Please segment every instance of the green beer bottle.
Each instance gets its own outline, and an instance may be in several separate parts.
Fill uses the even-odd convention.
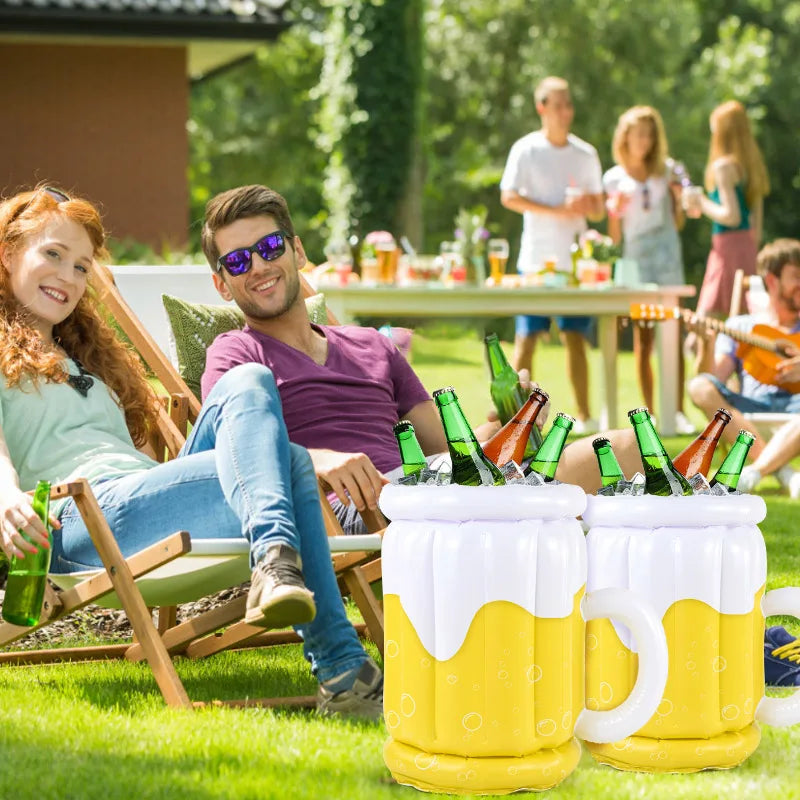
[[[412,423],[403,419],[394,426],[393,431],[397,441],[401,456],[404,476],[417,473],[427,466],[427,461],[416,437]]]
[[[452,464],[452,483],[472,486],[485,485],[504,485],[505,481],[498,467],[487,458],[460,408],[454,389],[450,386],[433,392],[433,398],[439,411],[447,440]]]
[[[626,479],[614,453],[609,439],[602,437],[598,437],[593,440],[592,444],[598,463],[601,479],[601,483],[603,487],[616,484],[618,481]]]
[[[520,409],[528,398],[520,384],[518,374],[509,363],[501,346],[497,335],[492,333],[485,336],[486,354],[490,377],[490,394],[502,425],[506,425]],[[534,425],[530,435],[530,443],[525,452],[526,457],[532,456],[541,446],[543,440],[539,428]]]
[[[693,495],[692,488],[684,476],[676,470],[655,430],[647,408],[638,408],[627,413],[633,426],[644,469],[645,479],[645,493],[660,496],[683,495]]]
[[[745,430],[740,430],[735,442],[709,484],[711,488],[718,484],[725,486],[730,494],[736,490],[741,472],[750,448],[756,438],[753,434]]]
[[[21,626],[33,626],[38,623],[44,597],[51,554],[51,549],[40,547],[37,553],[25,553],[22,558],[13,557],[10,562],[5,595],[2,608],[2,616],[8,622]],[[35,490],[32,503],[33,508],[46,527],[50,538],[51,528],[49,522],[50,482],[39,481]]]
[[[545,482],[550,482],[554,479],[559,460],[563,451],[567,437],[575,421],[572,417],[559,411],[541,446],[530,463],[525,475],[535,472],[539,474]]]

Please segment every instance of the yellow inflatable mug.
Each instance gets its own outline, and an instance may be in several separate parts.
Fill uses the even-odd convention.
[[[386,486],[379,505],[392,521],[385,535],[382,550],[385,626],[384,716],[390,737],[384,749],[385,762],[396,780],[423,790],[471,794],[550,788],[563,780],[576,766],[581,751],[576,737],[612,742],[638,729],[653,713],[661,697],[666,676],[666,644],[656,616],[629,593],[614,589],[585,595],[586,555],[584,534],[576,518],[585,508],[585,495],[577,486],[541,486],[464,487],[454,486]],[[625,703],[610,713],[585,710],[585,620],[608,615],[623,620],[633,631],[642,653],[640,674]]]
[[[767,514],[763,499],[755,495],[682,497],[589,497],[583,520],[588,524],[588,588],[593,591],[612,587],[629,589],[646,598],[661,618],[669,653],[669,675],[662,700],[653,716],[636,734],[609,744],[587,744],[596,760],[623,769],[651,772],[681,772],[734,767],[746,759],[760,743],[759,721],[781,726],[800,722],[800,693],[781,699],[764,697],[763,643],[765,615],[782,614],[800,616],[800,589],[780,589],[764,595],[766,576],[766,550],[758,525]],[[606,620],[592,620],[587,626],[587,705],[602,711],[614,708],[625,697],[637,674],[638,648],[623,625]]]

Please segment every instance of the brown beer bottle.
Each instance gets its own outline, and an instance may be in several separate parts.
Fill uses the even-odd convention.
[[[483,447],[484,454],[500,468],[513,459],[519,466],[524,458],[526,447],[530,439],[532,429],[539,414],[549,399],[548,394],[539,389],[534,389],[527,400],[512,418],[493,436],[486,443]]]
[[[673,462],[674,467],[685,477],[689,478],[698,473],[707,477],[715,450],[725,427],[731,420],[731,415],[725,408],[719,408],[703,432],[676,457]]]

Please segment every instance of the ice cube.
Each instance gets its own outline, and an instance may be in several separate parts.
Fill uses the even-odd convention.
[[[525,476],[520,466],[512,460],[501,466],[500,470],[505,480],[506,484],[517,484],[526,482]]]
[[[394,485],[417,485],[419,481],[418,478],[419,474],[420,473],[416,472],[408,475],[405,475],[394,481]]]
[[[700,495],[701,494],[706,495],[711,493],[711,488],[707,480],[704,475],[700,473],[696,473],[689,478],[688,481],[692,488],[694,494]]]
[[[644,487],[646,483],[646,478],[641,472],[637,472],[631,477],[630,481],[632,485],[640,485]]]
[[[452,472],[449,463],[444,463],[436,470],[435,484],[441,486],[450,485],[452,482]]]
[[[418,484],[434,485],[436,482],[437,471],[427,468],[423,468],[417,473],[418,477]]]
[[[617,481],[614,485],[616,495],[628,495],[632,494],[632,481],[624,480],[625,479]]]
[[[729,494],[728,487],[721,483],[717,483],[710,487],[710,494],[717,496],[724,496]]]
[[[532,470],[525,478],[526,484],[533,486],[542,486],[545,482],[542,476],[538,473]]]
[[[613,484],[602,487],[595,492],[599,496],[614,496],[616,492],[615,493],[615,488],[614,484]]]

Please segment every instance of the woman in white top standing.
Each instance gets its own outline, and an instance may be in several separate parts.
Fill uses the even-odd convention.
[[[635,106],[624,112],[619,119],[613,138],[612,152],[616,165],[605,173],[603,181],[609,215],[608,231],[615,243],[623,242],[623,257],[637,261],[640,281],[662,285],[679,285],[685,282],[680,239],[677,231],[684,223],[679,194],[681,185],[671,183],[667,168],[667,142],[661,117],[657,110],[648,106]],[[651,360],[655,328],[639,324],[634,329],[634,351],[637,374],[644,401],[648,408],[653,409],[653,374]],[[681,433],[691,433],[696,430],[683,412],[684,358],[680,354],[679,365],[676,429]]]

